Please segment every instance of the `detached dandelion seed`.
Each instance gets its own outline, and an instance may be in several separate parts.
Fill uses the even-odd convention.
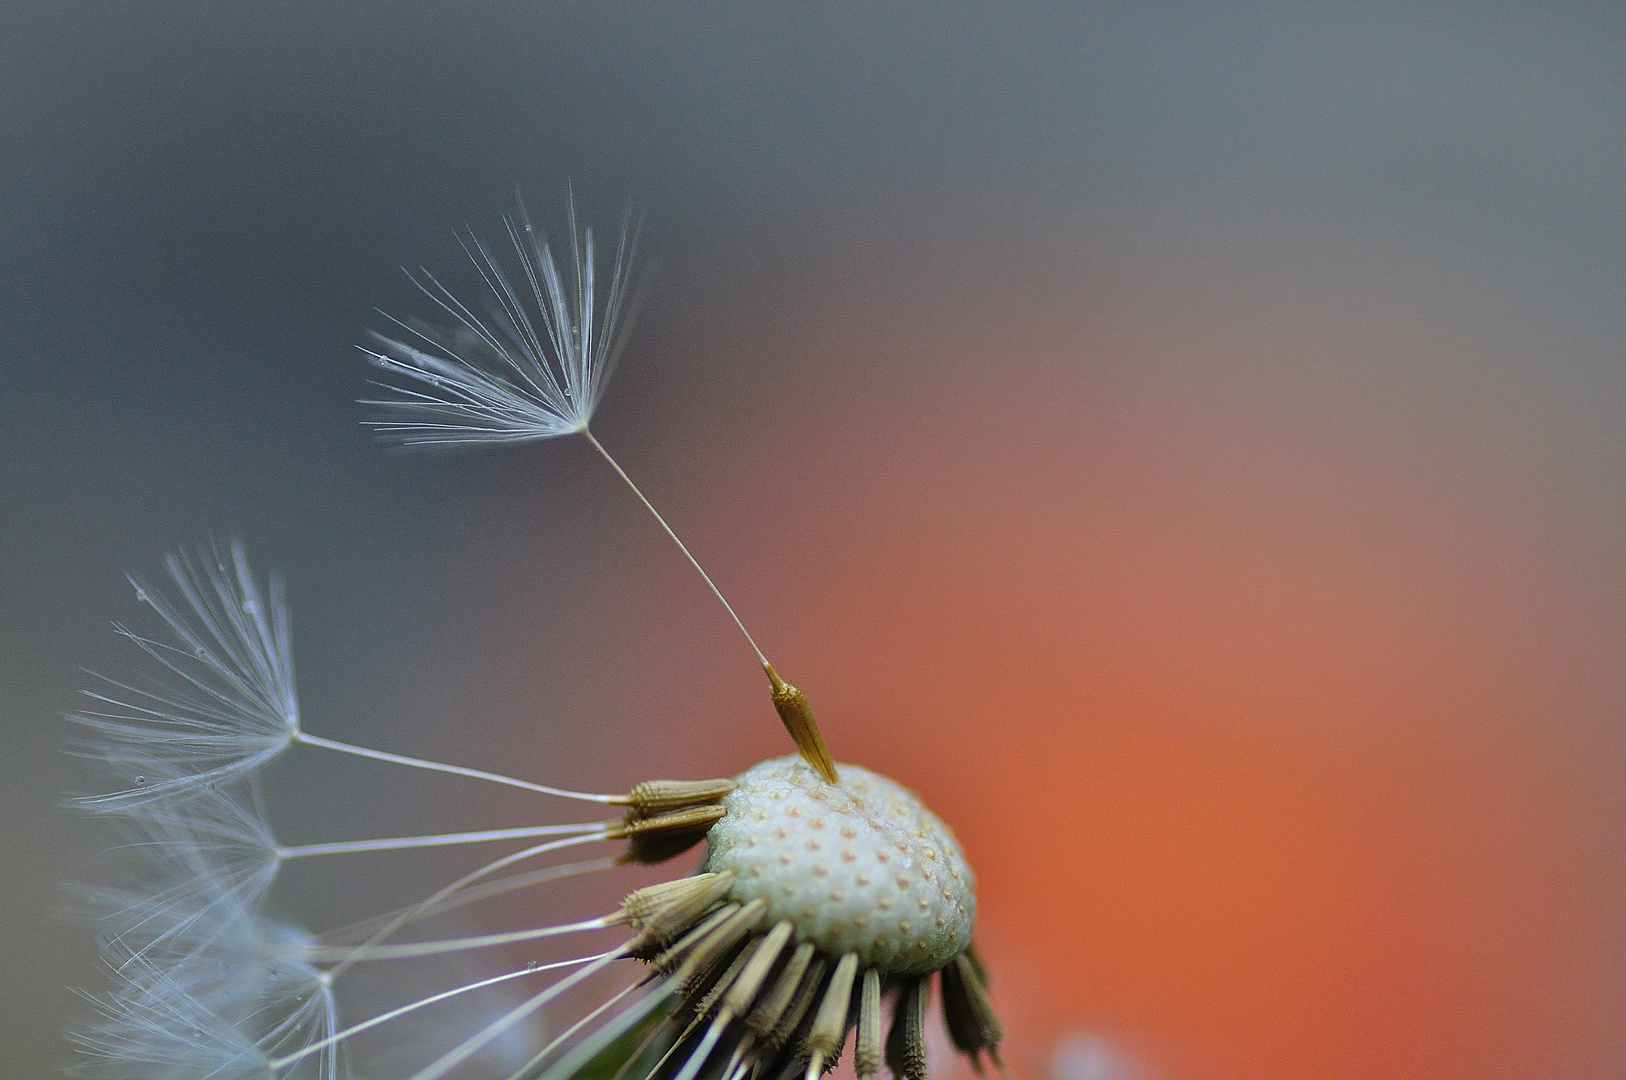
[[[156,610],[167,634],[151,639],[116,623],[116,630],[147,656],[149,669],[137,683],[103,678],[99,687],[84,693],[94,704],[67,717],[88,732],[76,749],[102,762],[130,785],[122,790],[83,800],[85,808],[115,812],[139,805],[172,802],[209,787],[247,777],[292,745],[300,730],[290,643],[291,630],[281,580],[273,576],[266,591],[253,579],[241,543],[207,545],[196,553],[174,552],[164,562],[178,601],[140,577],[130,577],[139,600]]]
[[[805,695],[780,677],[701,564],[588,427],[634,319],[637,221],[627,214],[604,287],[593,236],[569,209],[565,268],[523,207],[504,223],[514,256],[508,267],[470,231],[461,239],[486,288],[483,317],[425,270],[410,275],[441,321],[397,320],[364,351],[391,378],[368,421],[383,438],[408,446],[468,446],[584,436],[657,520],[725,608],[769,678],[770,700],[799,753],[762,762],[731,779],[644,781],[625,793],[594,793],[333,740],[304,729],[295,696],[289,611],[280,580],[262,589],[239,542],[169,556],[166,589],[134,582],[163,625],[152,638],[120,626],[148,670],[136,680],[104,680],[91,708],[70,716],[86,734],[78,751],[103,763],[124,786],[76,804],[115,823],[125,840],[122,881],[78,890],[99,931],[112,988],[94,996],[99,1018],[75,1034],[88,1073],[145,1080],[490,1077],[511,1080],[814,1080],[834,1066],[851,1035],[859,1080],[888,1067],[899,1080],[926,1080],[925,1009],[935,976],[950,1040],[980,1071],[984,1054],[998,1067],[1002,1033],[972,941],[976,910],[973,874],[951,830],[902,785],[858,766],[833,763]],[[421,835],[281,844],[267,819],[258,789],[263,766],[293,750],[342,754],[616,809],[619,817]],[[267,901],[284,864],[444,846],[521,843],[412,904],[324,934],[268,916]],[[661,864],[706,842],[699,871],[631,892],[616,908],[552,923],[435,934],[434,928],[496,896],[630,863]],[[381,1006],[355,993],[356,983],[426,966],[409,993]],[[581,948],[563,960],[480,961],[511,946],[581,938]],[[610,844],[617,853],[579,857],[576,849]],[[534,1035],[536,1017],[553,1020],[551,1039]]]
[[[520,285],[472,230],[458,236],[488,288],[488,315],[482,319],[423,268],[407,276],[447,321],[442,325],[422,320],[391,320],[400,336],[374,332],[375,348],[362,349],[377,368],[418,385],[380,384],[393,397],[362,402],[379,410],[376,418],[367,420],[383,438],[409,446],[526,442],[585,432],[636,318],[638,294],[631,286],[639,223],[627,212],[603,300],[599,304],[593,230],[578,229],[572,201],[568,215],[570,262],[562,275],[551,245],[534,226],[522,202],[516,215],[504,220],[519,265]]]

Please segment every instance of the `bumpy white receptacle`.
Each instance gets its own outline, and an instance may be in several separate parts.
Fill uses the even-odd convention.
[[[770,903],[765,925],[789,918],[798,934],[832,957],[855,951],[864,965],[895,973],[925,973],[943,967],[970,944],[975,914],[974,879],[954,834],[910,791],[890,779],[854,765],[839,765],[840,784],[830,786],[796,755],[763,761],[735,778],[739,786],[722,801],[728,813],[710,831],[707,871],[733,871],[737,877],[733,898],[742,902],[761,897]]]

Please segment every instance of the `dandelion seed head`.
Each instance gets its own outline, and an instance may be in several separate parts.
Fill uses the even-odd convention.
[[[972,874],[952,832],[912,792],[888,778],[858,766],[841,764],[839,784],[828,784],[798,755],[764,761],[736,777],[737,788],[722,800],[728,815],[711,828],[706,870],[735,872],[734,899],[745,902],[761,897],[770,902],[765,921],[792,920],[799,936],[833,957],[855,951],[864,965],[899,974],[919,974],[940,969],[969,945],[976,911]]]
[[[426,271],[408,275],[438,311],[437,320],[400,319],[365,352],[392,379],[371,423],[382,437],[405,445],[505,444],[581,433],[642,501],[729,612],[770,680],[771,703],[801,754],[763,762],[732,780],[649,779],[624,794],[582,791],[335,740],[302,728],[295,696],[288,611],[278,579],[261,588],[238,542],[170,555],[163,589],[132,577],[139,601],[157,614],[158,631],[118,628],[142,655],[146,672],[90,691],[94,705],[70,717],[86,735],[81,747],[127,787],[79,801],[120,833],[115,884],[75,890],[96,927],[112,988],[91,997],[100,1016],[75,1033],[89,1072],[141,1080],[343,1080],[364,1075],[426,1080],[471,1076],[564,1080],[605,1072],[610,1048],[636,1035],[645,1041],[619,1067],[637,1080],[812,1079],[833,1066],[853,1029],[856,1076],[871,1080],[885,1062],[899,1080],[926,1080],[925,1001],[935,977],[950,1041],[980,1069],[984,1053],[997,1066],[1002,1034],[971,939],[976,910],[973,875],[952,832],[905,787],[857,765],[835,767],[804,693],[780,678],[709,574],[588,427],[635,314],[629,286],[637,226],[626,218],[607,283],[599,277],[593,233],[569,217],[568,252],[554,250],[521,206],[505,223],[513,255],[501,259],[471,232],[461,240],[485,287],[484,300],[464,301]],[[260,794],[262,767],[297,743],[302,753],[330,752],[624,810],[621,819],[279,844]],[[405,907],[320,933],[267,913],[284,864],[526,840]],[[709,853],[700,872],[636,889],[615,909],[529,926],[424,938],[429,924],[504,893],[584,873],[669,861],[706,839]],[[622,928],[632,933],[617,944],[587,943],[564,958],[478,961],[476,956]],[[619,855],[549,863],[584,844],[626,843]],[[367,876],[345,868],[332,879],[337,888],[366,890]],[[893,1001],[890,1031],[883,1025],[883,992]]]

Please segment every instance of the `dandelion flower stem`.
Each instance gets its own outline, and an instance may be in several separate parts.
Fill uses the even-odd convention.
[[[602,960],[607,954],[596,954],[522,969],[453,988],[407,1004],[346,1028],[305,1046],[297,1052],[269,1061],[270,1068],[277,1071],[362,1032],[394,1020],[422,1008],[468,992],[482,989],[518,978],[564,967]]]
[[[830,784],[838,783],[838,776],[833,761],[825,745],[804,694],[780,678],[739,617],[710,576],[660,513],[620,465],[583,423],[581,433],[632,490],[700,575],[740,630],[769,678],[774,705],[805,760]]]
[[[321,843],[278,848],[277,856],[285,860],[315,856],[385,851],[521,839],[554,835],[574,835],[605,832],[607,827],[603,822],[521,827],[516,828],[342,842]]]
[[[604,804],[616,803],[620,797],[606,794],[587,793],[557,788],[472,768],[450,765],[367,748],[324,738],[299,731],[293,736],[296,741],[306,745],[327,749],[380,761],[498,783],[538,793]]]
[[[471,884],[515,863],[562,848],[603,839],[602,833],[590,833],[551,841],[521,850],[493,861],[461,877],[438,890],[414,907],[401,912],[376,932],[351,955],[328,972],[330,979],[336,979],[347,969],[365,957],[366,951],[377,945],[420,916],[422,912],[432,910],[448,897],[457,893]]]
[[[612,961],[626,954],[626,945],[601,956],[500,1017],[478,1033],[468,1038],[425,1068],[413,1074],[409,1080],[439,1080],[504,1032],[537,1012],[549,1003],[607,966]]]
[[[704,580],[706,584],[724,607],[745,638],[761,664],[766,668],[769,662],[733,608],[699,562],[659,512],[620,465],[601,444],[585,425],[580,432],[604,458],[636,495]]]
[[[547,1057],[584,1027],[612,1008],[629,994],[640,988],[643,983],[632,983],[610,997],[556,1036],[541,1050],[531,1057],[528,1062],[509,1076],[508,1080],[522,1080],[536,1075],[536,1067]]]
[[[492,947],[605,928],[613,924],[609,917],[599,917],[578,922],[495,934],[393,945],[369,945],[360,960],[370,961],[393,960]],[[363,947],[313,946],[306,951],[309,958],[317,961],[348,960]]]
[[[407,922],[413,922],[473,904],[492,897],[554,880],[613,868],[621,864],[619,855],[552,866],[536,871],[508,876],[463,890],[425,910],[421,904],[412,904],[324,934],[324,940],[336,943],[348,938],[364,939],[381,927],[404,915],[410,916]]]

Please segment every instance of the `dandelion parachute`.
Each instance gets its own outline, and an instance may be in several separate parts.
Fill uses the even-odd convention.
[[[951,830],[896,781],[832,760],[804,694],[780,678],[710,575],[588,428],[635,316],[637,223],[627,214],[605,284],[592,235],[568,212],[569,259],[564,269],[522,205],[504,224],[515,255],[509,269],[472,232],[461,239],[485,287],[484,316],[425,271],[410,275],[440,320],[398,319],[365,350],[372,364],[394,378],[369,421],[383,438],[409,446],[528,442],[581,433],[628,484],[727,609],[769,678],[772,703],[799,753],[763,762],[731,779],[645,781],[624,793],[596,793],[340,741],[305,730],[295,694],[290,614],[280,578],[261,585],[239,541],[169,555],[164,589],[131,579],[159,622],[156,634],[119,627],[145,669],[129,679],[101,679],[88,707],[70,716],[82,733],[76,750],[102,764],[121,787],[75,801],[121,833],[111,881],[75,891],[98,932],[110,987],[89,996],[97,1015],[74,1034],[87,1073],[136,1080],[332,1080],[368,1076],[575,1080],[587,1074],[645,1080],[814,1080],[834,1066],[850,1037],[859,1080],[888,1067],[899,1080],[926,1080],[926,1002],[935,984],[951,1042],[979,1068],[984,1055],[998,1066],[1002,1030],[988,997],[986,969],[970,944],[976,911],[973,874]],[[292,750],[340,754],[588,804],[620,815],[562,824],[525,822],[477,830],[285,844],[275,835],[260,791],[266,765]],[[405,907],[382,911],[354,925],[317,933],[274,912],[276,882],[287,863],[480,844],[518,845]],[[662,864],[704,842],[699,870],[630,892],[619,904],[545,924],[499,927],[470,923],[491,898],[629,864]],[[556,940],[579,943],[558,960],[512,963],[506,950]]]

